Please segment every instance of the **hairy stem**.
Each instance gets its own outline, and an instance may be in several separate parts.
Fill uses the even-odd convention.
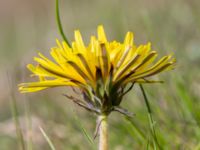
[[[99,135],[100,135],[99,140],[99,150],[108,150],[108,127],[107,120],[107,116],[103,115],[100,115],[98,119],[100,120]]]

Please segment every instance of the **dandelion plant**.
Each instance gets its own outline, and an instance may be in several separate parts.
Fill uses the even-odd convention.
[[[85,44],[79,30],[75,30],[74,35],[75,39],[70,45],[67,40],[63,41],[56,40],[57,45],[51,49],[50,54],[53,59],[49,59],[41,53],[38,53],[38,56],[33,58],[37,65],[29,64],[26,67],[32,72],[32,76],[38,77],[38,81],[19,84],[19,89],[21,93],[35,92],[55,87],[72,87],[81,91],[81,93],[78,99],[67,93],[63,94],[79,106],[97,115],[97,135],[99,135],[99,150],[108,150],[108,126],[107,122],[109,114],[114,111],[116,111],[127,116],[133,115],[120,105],[125,94],[129,92],[135,84],[151,83],[162,82],[149,79],[150,77],[160,73],[174,68],[175,60],[172,55],[168,55],[161,58],[157,59],[158,53],[151,48],[151,43],[135,46],[133,32],[127,32],[123,42],[119,42],[115,40],[109,41],[104,31],[104,27],[100,24],[97,29],[97,36],[92,35],[88,44]]]

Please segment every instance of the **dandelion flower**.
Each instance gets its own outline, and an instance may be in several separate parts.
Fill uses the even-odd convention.
[[[64,86],[68,86],[80,89],[82,93],[82,100],[76,99],[72,97],[71,98],[74,102],[90,111],[94,112],[99,115],[107,115],[114,111],[118,111],[124,114],[127,114],[126,110],[119,107],[123,97],[135,83],[154,83],[160,81],[153,81],[148,78],[164,71],[174,69],[175,59],[170,55],[157,59],[157,52],[151,49],[151,43],[137,46],[134,43],[133,32],[128,32],[125,37],[124,42],[121,43],[116,41],[108,41],[104,30],[103,26],[98,26],[97,33],[98,37],[92,36],[88,45],[85,44],[79,31],[75,30],[75,39],[71,46],[67,45],[66,42],[59,42],[57,39],[57,46],[51,49],[50,53],[53,59],[51,60],[40,53],[38,57],[34,57],[34,59],[37,63],[36,65],[28,64],[27,67],[33,74],[39,78],[39,80],[35,82],[23,83],[19,84],[19,90],[23,93],[40,91],[48,88]]]

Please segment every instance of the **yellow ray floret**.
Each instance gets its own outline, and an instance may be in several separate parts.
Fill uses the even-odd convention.
[[[150,83],[161,82],[145,79],[151,76],[155,75],[161,72],[174,68],[175,60],[171,55],[165,56],[160,59],[157,59],[158,55],[156,51],[153,51],[151,47],[151,43],[147,43],[146,45],[142,45],[136,46],[134,43],[134,37],[132,32],[128,32],[125,37],[124,42],[122,43],[115,41],[108,42],[103,26],[98,26],[97,31],[97,37],[91,36],[90,44],[85,45],[82,37],[80,31],[76,30],[75,33],[75,40],[76,41],[72,42],[72,48],[65,42],[60,42],[56,39],[57,46],[51,49],[52,60],[46,57],[39,52],[38,57],[34,57],[35,62],[36,60],[37,65],[33,65],[31,64],[27,65],[28,69],[33,73],[33,76],[39,77],[39,81],[19,84],[19,90],[22,92],[34,92],[42,90],[53,87],[64,86],[73,86],[88,89],[89,86],[94,92],[98,87],[98,83],[100,79],[104,84],[109,82],[113,85],[123,86],[131,82],[134,83]]]

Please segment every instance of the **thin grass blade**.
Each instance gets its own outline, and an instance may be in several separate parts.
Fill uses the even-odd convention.
[[[21,126],[20,125],[19,117],[17,116],[19,116],[17,104],[15,96],[13,92],[12,87],[14,87],[14,81],[12,81],[12,79],[8,73],[7,72],[8,82],[10,93],[10,104],[12,115],[14,122],[15,125],[17,138],[19,147],[20,150],[25,150],[26,148],[25,149],[25,144],[23,135]]]
[[[45,132],[42,128],[43,127],[39,127],[40,130],[45,139],[49,145],[51,149],[52,150],[56,150],[52,142]]]
[[[60,17],[59,8],[59,0],[56,0],[56,19],[59,31],[63,39],[68,45],[69,47],[70,45],[70,44],[67,38],[64,33],[61,21]]]
[[[83,134],[84,135],[91,146],[94,147],[94,142],[91,136],[88,134],[86,130],[83,126],[77,115],[75,115],[75,121],[77,122],[78,126],[81,130]]]
[[[152,116],[152,112],[149,101],[146,94],[144,89],[142,85],[143,84],[139,84],[140,88],[142,92],[143,98],[144,96],[145,103],[146,109],[147,107],[149,121],[150,127],[152,134],[153,138],[154,148],[156,150],[158,146],[159,150],[163,150],[163,149],[158,142],[157,136],[155,130],[155,121],[154,121]]]

